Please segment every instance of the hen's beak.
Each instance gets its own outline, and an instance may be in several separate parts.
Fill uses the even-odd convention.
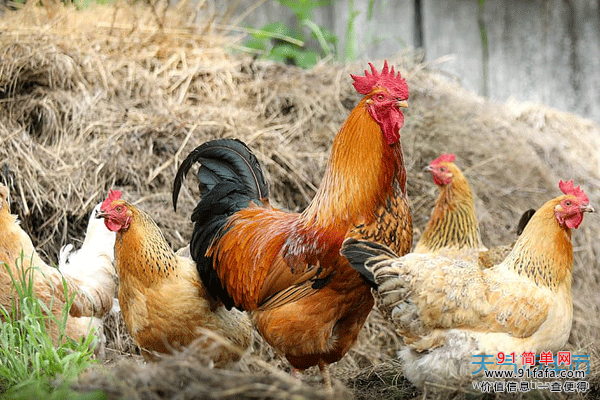
[[[406,100],[402,100],[397,102],[397,107],[402,108],[408,108],[408,101]]]
[[[429,165],[427,165],[427,166],[423,168],[423,171],[431,172],[434,169]]]
[[[595,212],[594,208],[591,205],[587,204],[583,204],[585,205],[581,205],[580,208],[581,212]]]
[[[106,215],[106,213],[101,210],[100,211],[96,211],[95,216],[95,218],[100,219],[100,218],[104,218]]]

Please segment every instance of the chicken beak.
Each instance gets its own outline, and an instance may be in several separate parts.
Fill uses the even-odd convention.
[[[429,165],[428,165],[424,167],[423,170],[424,171],[430,172],[434,169]]]
[[[100,218],[104,218],[106,215],[106,213],[100,210],[101,211],[96,211],[95,216],[95,218],[100,219]]]
[[[400,100],[402,101],[398,101],[396,105],[398,106],[396,107],[403,108],[408,108],[408,101],[406,100]]]
[[[594,208],[590,205],[588,204],[584,204],[580,206],[581,213],[582,212],[595,212]]]

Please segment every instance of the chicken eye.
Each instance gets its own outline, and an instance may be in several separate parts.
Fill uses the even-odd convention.
[[[566,206],[571,206],[572,204],[573,203],[569,200],[566,200],[565,203]]]
[[[123,211],[123,206],[118,206],[114,209],[119,213]]]
[[[379,100],[383,100],[384,99],[384,95],[380,94],[377,96],[378,101]]]
[[[442,167],[441,166],[440,171],[445,172],[447,170],[446,167]]]

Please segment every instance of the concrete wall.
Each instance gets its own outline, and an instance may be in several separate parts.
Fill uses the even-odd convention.
[[[315,10],[314,21],[333,31],[339,39],[339,49],[345,49],[348,23],[352,3],[356,18],[353,33],[356,38],[358,58],[367,60],[392,56],[406,49],[421,48],[431,66],[459,79],[464,86],[479,94],[501,102],[511,98],[523,101],[538,101],[555,108],[590,118],[600,123],[600,0],[486,0],[482,8],[477,0],[333,0],[331,4]],[[293,24],[293,15],[276,1],[268,0],[243,20],[249,25],[259,27],[266,22],[283,20]],[[243,0],[238,12],[246,6],[256,5],[256,0]],[[488,40],[487,53],[482,43],[482,26]],[[372,14],[368,15],[369,1],[373,1]]]

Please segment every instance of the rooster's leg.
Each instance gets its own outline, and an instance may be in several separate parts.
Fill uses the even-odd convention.
[[[332,390],[332,384],[330,372],[327,364],[322,360],[320,360],[318,365],[323,379],[323,384],[326,390]]]

